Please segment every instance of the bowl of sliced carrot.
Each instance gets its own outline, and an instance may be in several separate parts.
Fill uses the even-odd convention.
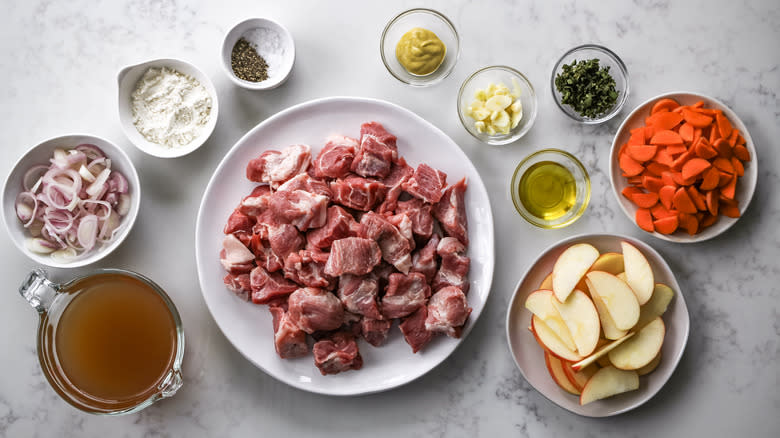
[[[698,242],[713,238],[730,228],[748,207],[754,193],[757,181],[757,160],[755,146],[744,124],[734,112],[715,98],[691,92],[672,92],[653,97],[632,111],[619,128],[613,142],[610,157],[610,174],[613,191],[623,211],[643,230],[665,240],[682,243]]]

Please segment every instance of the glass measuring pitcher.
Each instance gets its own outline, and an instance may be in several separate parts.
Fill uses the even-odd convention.
[[[181,321],[177,309],[163,290],[148,278],[134,272],[117,269],[102,269],[62,284],[55,284],[47,278],[45,270],[36,269],[29,274],[18,291],[38,311],[40,318],[37,336],[37,351],[42,371],[55,391],[73,406],[89,413],[115,415],[136,412],[163,398],[173,396],[182,384],[181,364],[185,345]]]

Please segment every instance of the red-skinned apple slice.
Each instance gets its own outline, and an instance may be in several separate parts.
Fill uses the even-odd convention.
[[[561,359],[572,361],[578,361],[582,360],[582,356],[567,347],[558,337],[541,319],[534,315],[531,321],[531,330],[537,341],[543,348]]]
[[[617,329],[624,330],[629,330],[637,323],[639,316],[640,306],[634,293],[627,284],[613,275],[602,271],[591,271],[586,276],[586,280],[592,296],[597,293],[609,314],[614,322]]]
[[[525,303],[525,307],[546,324],[570,350],[576,351],[577,347],[567,326],[553,303],[555,300],[552,290],[538,290],[531,293],[527,298]]]
[[[579,371],[592,364],[618,346],[635,335],[635,332],[630,332],[625,336],[601,347],[595,352],[586,358],[582,360],[571,365],[572,369],[575,371]]]
[[[636,336],[624,342],[619,346],[609,352],[609,358],[611,363],[617,368],[625,370],[635,370],[643,367],[649,364],[658,354],[661,349],[665,335],[665,326],[661,317],[657,317],[637,332]]]
[[[600,255],[597,249],[589,244],[582,243],[570,246],[559,256],[554,265],[552,275],[553,290],[557,299],[561,302],[564,302],[580,280],[597,259]]]
[[[609,252],[600,255],[598,259],[595,261],[590,270],[593,271],[603,271],[615,275],[625,271],[623,255],[619,253]]]
[[[567,377],[564,370],[564,366],[561,360],[549,352],[545,351],[545,362],[549,373],[558,386],[570,393],[576,395],[580,395],[580,390],[571,383]]]
[[[636,371],[632,371],[621,370],[611,366],[607,366],[598,370],[584,387],[580,396],[580,404],[583,405],[618,394],[638,389],[639,387],[639,378]]]
[[[574,371],[571,367],[571,363],[566,362],[562,362],[564,371],[567,377],[572,384],[581,392],[587,382],[596,372],[599,368],[595,363],[578,371]]]
[[[599,315],[591,299],[583,292],[579,290],[574,290],[568,297],[565,302],[560,302],[555,299],[551,301],[569,330],[576,346],[577,352],[582,356],[586,356],[590,354],[595,350],[599,337],[601,329],[600,324]]]
[[[628,284],[635,294],[640,305],[644,304],[649,300],[652,295],[655,283],[652,269],[649,263],[643,254],[635,247],[626,241],[621,242],[626,278]]]
[[[603,301],[598,293],[592,293],[591,298],[597,310],[599,316],[604,337],[609,340],[615,340],[624,336],[629,331],[618,329],[615,324],[615,323],[610,314]]]
[[[661,352],[659,352],[653,360],[649,363],[643,367],[636,370],[638,375],[641,376],[648,374],[655,370],[660,363],[661,359]]]
[[[659,283],[655,285],[653,293],[649,301],[642,306],[641,305],[639,319],[636,325],[636,329],[640,329],[659,316],[663,315],[667,309],[669,304],[674,296],[674,291],[666,285]]]

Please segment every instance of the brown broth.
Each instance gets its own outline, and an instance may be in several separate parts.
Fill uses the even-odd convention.
[[[131,407],[154,394],[157,386],[171,367],[176,354],[177,344],[176,322],[164,300],[153,288],[136,278],[118,273],[105,273],[78,280],[62,291],[72,297],[66,301],[57,324],[47,323],[44,347],[47,365],[53,379],[59,381],[54,388],[71,394],[67,398],[79,404],[91,405],[99,410],[114,410]]]

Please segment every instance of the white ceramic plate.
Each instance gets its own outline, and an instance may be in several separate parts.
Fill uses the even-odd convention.
[[[618,152],[621,146],[629,140],[631,130],[644,125],[644,119],[650,115],[650,111],[654,103],[663,98],[672,98],[682,105],[691,105],[699,101],[705,102],[705,107],[722,110],[735,128],[740,130],[741,135],[745,138],[751,161],[744,163],[745,172],[743,177],[738,178],[736,188],[736,198],[739,202],[740,212],[744,213],[751,202],[757,183],[758,167],[756,150],[751,137],[744,124],[736,114],[724,104],[717,99],[701,94],[689,92],[671,92],[656,96],[648,100],[632,111],[620,126],[613,141],[610,156],[610,178],[613,191],[621,208],[635,225],[635,217],[638,207],[627,199],[621,194],[622,190],[629,185],[627,179],[623,177],[618,161]],[[677,231],[671,235],[667,235],[656,232],[648,233],[658,238],[672,242],[683,243],[701,242],[713,238],[729,229],[738,219],[720,215],[716,223],[693,236],[682,230]]]
[[[487,192],[477,171],[467,157],[446,134],[412,112],[391,103],[367,98],[333,97],[306,102],[282,111],[255,127],[236,143],[217,168],[205,192],[199,211],[196,229],[196,253],[200,285],[207,305],[216,322],[227,338],[247,359],[275,378],[300,389],[329,395],[353,395],[383,391],[407,383],[424,374],[448,357],[468,334],[481,313],[490,290],[494,264],[493,221]],[[219,262],[224,223],[237,204],[256,185],[245,178],[246,163],[267,149],[284,147],[294,143],[311,144],[314,154],[318,153],[328,135],[341,134],[358,137],[361,123],[374,120],[382,123],[389,131],[397,136],[399,153],[413,166],[425,162],[447,173],[449,182],[453,183],[465,176],[468,183],[466,198],[468,214],[470,244],[468,254],[471,259],[469,305],[474,309],[459,340],[439,336],[421,352],[413,355],[396,325],[392,328],[387,343],[377,349],[360,340],[359,346],[364,362],[363,369],[322,377],[314,364],[312,355],[292,360],[279,359],[274,349],[272,323],[267,306],[250,304],[241,300],[225,288],[222,280],[225,274]]]
[[[688,311],[680,287],[668,265],[656,251],[641,241],[626,236],[603,234],[588,234],[565,239],[544,250],[539,257],[520,280],[510,301],[506,324],[509,347],[513,357],[524,378],[539,392],[558,406],[577,414],[590,417],[606,417],[626,412],[640,406],[654,396],[668,380],[682,356],[689,335],[690,323]],[[648,375],[640,377],[640,389],[580,406],[578,397],[564,391],[552,379],[547,370],[542,349],[528,329],[532,314],[524,307],[527,296],[538,288],[545,276],[551,272],[556,259],[570,245],[578,243],[589,243],[602,252],[622,252],[620,244],[622,240],[628,241],[643,253],[652,267],[656,283],[663,283],[674,289],[675,295],[663,317],[666,327],[666,335],[661,352],[662,359],[657,369]]]

